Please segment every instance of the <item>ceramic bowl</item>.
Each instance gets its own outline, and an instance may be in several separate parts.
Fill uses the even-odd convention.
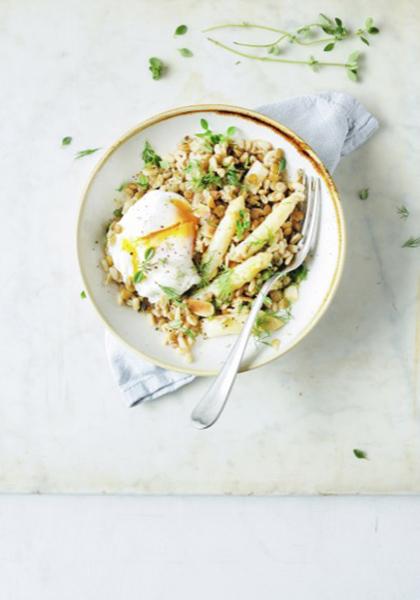
[[[147,139],[160,155],[173,151],[182,137],[200,131],[200,119],[205,117],[213,131],[224,131],[230,126],[236,126],[239,136],[250,139],[262,139],[284,149],[290,176],[302,167],[306,174],[319,176],[322,182],[322,211],[318,246],[307,279],[301,283],[299,298],[293,307],[293,318],[274,335],[280,342],[277,348],[250,341],[242,365],[242,371],[253,369],[278,358],[299,343],[318,322],[326,310],[336,290],[342,270],[345,250],[345,228],[339,199],[333,180],[317,155],[305,142],[285,126],[258,113],[242,108],[223,105],[197,105],[178,108],[155,116],[137,125],[113,144],[99,161],[90,177],[83,195],[80,209],[77,234],[78,256],[85,289],[97,312],[111,332],[129,348],[143,358],[165,368],[199,375],[215,375],[224,362],[234,340],[233,336],[197,340],[193,349],[194,361],[189,363],[171,347],[163,345],[163,334],[154,330],[148,316],[117,304],[115,286],[105,286],[103,272],[99,266],[102,255],[102,241],[104,237],[104,225],[109,219],[114,208],[115,189],[139,170],[141,163],[141,151]]]

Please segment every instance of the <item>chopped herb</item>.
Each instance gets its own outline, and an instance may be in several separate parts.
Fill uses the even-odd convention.
[[[280,160],[279,165],[279,171],[281,172],[285,170],[287,162],[285,158],[284,157]]]
[[[240,180],[239,178],[241,174],[240,173],[235,167],[230,167],[226,172],[225,176],[226,182],[230,185],[232,185],[238,187],[240,184]]]
[[[370,189],[366,188],[359,191],[358,194],[359,199],[364,200],[366,200],[369,196],[369,190]]]
[[[204,173],[201,169],[200,165],[198,161],[190,161],[189,165],[186,167],[185,172],[191,175],[191,181],[194,188],[198,190],[210,187],[217,187],[221,188],[223,185],[222,178],[214,172],[210,172]]]
[[[114,210],[113,213],[116,218],[121,218],[123,213],[122,212],[122,208],[118,208]]]
[[[218,291],[217,296],[220,303],[224,303],[230,300],[233,292],[232,281],[232,269],[227,268],[216,280],[217,284],[217,289]]]
[[[145,261],[149,261],[155,254],[155,248],[151,247],[150,247],[148,248],[147,248],[144,255],[144,259]]]
[[[182,333],[183,333],[192,339],[194,339],[197,337],[197,333],[192,330],[189,328],[184,327],[182,328],[181,329]]]
[[[183,24],[184,25],[179,25],[176,29],[174,33],[175,36],[183,35],[187,32],[188,28],[187,26]]]
[[[142,187],[148,187],[149,184],[148,179],[145,175],[141,174],[138,178],[137,183]]]
[[[236,220],[235,232],[236,230],[236,235],[240,238],[242,238],[245,232],[250,228],[251,224],[249,212],[243,209],[242,208],[239,212],[239,217],[237,221]]]
[[[72,137],[68,136],[62,138],[62,143],[61,141],[62,146],[66,146],[71,144],[72,140]]]
[[[191,57],[193,56],[193,52],[190,49],[186,48],[179,48],[178,50],[181,55],[181,56],[186,57]]]
[[[164,72],[165,68],[164,64],[159,58],[155,57],[151,57],[150,59],[149,57],[149,69],[152,74],[152,78],[155,80],[159,80],[162,76]]]
[[[127,184],[127,182],[122,182],[124,183],[121,183],[119,187],[115,190],[118,192],[122,192]]]
[[[420,246],[420,237],[414,238],[415,237],[411,237],[401,246],[404,248],[416,248]]]
[[[201,133],[197,133],[196,136],[204,139],[210,147],[221,142],[228,142],[236,132],[236,127],[232,126],[228,127],[225,134],[218,133],[214,133],[209,127],[208,122],[204,119],[200,119],[200,125],[204,131]]]
[[[307,264],[302,264],[301,266],[294,270],[291,274],[292,277],[295,283],[300,284],[302,281],[306,279],[308,274],[309,270],[306,265]]]
[[[328,52],[333,50],[335,46],[335,43],[331,42],[329,43],[322,49],[326,52]]]
[[[161,160],[160,163],[160,168],[164,169],[168,169],[170,165],[170,163],[166,160]]]
[[[75,154],[75,159],[79,159],[83,157],[87,156],[96,152],[101,149],[99,148],[95,148],[93,149],[88,149],[77,152],[76,156]]]
[[[151,267],[150,262],[155,254],[155,249],[152,247],[150,247],[145,250],[144,259],[139,270],[135,273],[133,279],[134,283],[140,283],[147,277],[147,273]]]
[[[83,289],[80,293],[81,300],[82,299],[88,298],[87,297],[86,293]]]
[[[165,286],[158,284],[159,286],[168,298],[178,304],[182,302],[180,296],[173,288]]]
[[[399,218],[404,219],[408,218],[409,214],[410,214],[409,211],[406,206],[402,205],[403,206],[397,207],[397,214],[401,217]]]
[[[146,277],[146,273],[145,275],[144,271],[138,270],[134,275],[133,280],[135,284],[141,283]]]
[[[149,165],[160,166],[161,158],[154,150],[150,143],[146,140],[144,148],[142,152],[142,157],[146,165]]]
[[[271,307],[273,303],[270,297],[269,296],[265,296],[265,298],[263,300],[263,304],[268,307]]]
[[[358,449],[353,449],[353,453],[356,458],[361,459],[367,459],[367,455],[365,451]]]

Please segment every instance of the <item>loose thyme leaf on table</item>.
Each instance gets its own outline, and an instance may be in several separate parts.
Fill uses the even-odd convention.
[[[366,189],[362,189],[358,192],[358,196],[360,200],[366,200],[369,196],[369,188],[364,188]]]
[[[415,237],[411,237],[401,246],[404,248],[415,248],[420,247],[420,237],[414,238]]]
[[[81,300],[82,299],[88,298],[87,297],[86,293],[83,289],[80,293]]]
[[[64,137],[62,139],[61,145],[64,146],[70,145],[72,141],[72,137],[68,136]]]
[[[155,80],[159,80],[162,76],[163,75],[166,68],[166,67],[162,60],[156,57],[152,57],[150,58],[149,59],[149,69],[152,74],[152,78]]]
[[[408,218],[409,214],[410,214],[408,209],[405,205],[401,205],[403,206],[397,207],[397,213],[401,219],[404,219]]]
[[[367,459],[367,454],[365,451],[358,449],[353,449],[353,453],[356,458],[361,459]]]
[[[177,27],[174,33],[175,36],[183,35],[187,32],[188,28],[186,25],[182,24]]]
[[[75,159],[79,159],[83,157],[87,156],[96,152],[101,149],[99,148],[99,146],[98,148],[82,150],[76,153],[78,154],[75,155]]]
[[[178,50],[180,54],[184,57],[191,57],[193,56],[193,52],[190,49],[186,48],[179,48]]]

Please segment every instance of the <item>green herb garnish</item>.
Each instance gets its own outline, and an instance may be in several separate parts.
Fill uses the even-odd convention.
[[[240,179],[241,173],[233,166],[226,171],[225,177],[227,184],[232,185],[237,187],[240,186]]]
[[[369,190],[370,189],[366,188],[359,191],[358,194],[359,199],[364,201],[365,200],[369,197]]]
[[[242,238],[245,232],[250,228],[251,224],[250,216],[248,210],[241,209],[239,212],[238,219],[236,222],[235,230],[237,237]]]
[[[150,271],[151,266],[150,261],[154,257],[155,253],[155,248],[150,247],[145,250],[144,257],[143,261],[138,271],[134,275],[133,279],[134,283],[139,283],[144,280],[147,276],[147,272]]]
[[[187,33],[188,28],[187,26],[183,24],[184,25],[179,25],[176,29],[174,33],[175,36],[183,35]]]
[[[62,139],[61,145],[64,146],[70,145],[72,141],[72,137],[68,136],[67,136],[63,138]]]
[[[127,182],[124,182],[120,184],[118,188],[116,188],[117,193],[118,192],[122,192],[127,184]]]
[[[144,271],[139,270],[134,274],[133,279],[134,283],[138,284],[146,278],[146,273],[145,275]]]
[[[306,279],[309,271],[305,263],[299,267],[292,272],[291,275],[295,283],[299,284],[304,280]]]
[[[287,163],[286,158],[283,157],[280,161],[279,164],[279,171],[281,172],[285,170],[286,166]]]
[[[142,152],[142,157],[146,165],[149,165],[160,166],[161,158],[154,150],[150,143],[146,140],[144,148]]]
[[[148,187],[149,183],[148,178],[144,175],[142,174],[138,177],[137,184],[144,188]]]
[[[95,148],[93,149],[88,149],[77,152],[76,156],[75,154],[75,159],[79,159],[83,157],[87,156],[96,152],[101,149],[99,148]]]
[[[144,255],[144,259],[145,261],[149,261],[155,254],[155,249],[152,247],[148,247],[150,248],[147,248]]]
[[[367,455],[365,451],[358,449],[353,449],[353,453],[356,458],[361,459],[367,459]]]
[[[372,35],[378,34],[380,32],[379,28],[375,26],[373,19],[370,16],[365,22],[365,28],[360,28],[356,30],[356,34],[360,39],[363,43],[369,46],[370,44],[368,37],[369,34]]]
[[[415,237],[411,237],[401,246],[404,248],[416,248],[420,246],[420,237],[414,238]]]
[[[178,50],[181,55],[181,56],[186,57],[191,57],[193,56],[193,52],[190,49],[186,48],[179,48]]]
[[[191,161],[187,167],[186,166],[185,172],[191,175],[191,182],[194,188],[194,189],[198,190],[213,187],[217,187],[221,188],[223,186],[223,182],[221,177],[215,173],[210,171],[206,172],[203,172],[198,161]]]
[[[178,304],[181,304],[182,302],[180,295],[172,288],[158,284],[159,286],[168,298]]]
[[[116,218],[121,218],[123,213],[122,212],[122,208],[118,208],[114,210],[113,213]]]
[[[200,119],[200,125],[204,131],[196,134],[196,136],[204,139],[210,147],[221,142],[228,142],[236,132],[236,127],[232,126],[228,127],[225,134],[218,133],[214,133],[209,127],[208,121],[204,119]]]
[[[397,207],[397,213],[401,219],[405,219],[408,218],[409,214],[410,214],[408,209],[405,205],[401,205],[403,206]]]
[[[153,57],[149,58],[149,69],[152,74],[152,78],[155,80],[159,80],[162,76],[164,72],[165,68],[163,61],[156,57]]]
[[[218,277],[215,281],[217,288],[217,297],[221,304],[228,302],[231,298],[233,293],[232,278],[232,269],[226,268]]]
[[[86,299],[87,297],[86,293],[83,289],[80,293],[81,300],[82,299]]]

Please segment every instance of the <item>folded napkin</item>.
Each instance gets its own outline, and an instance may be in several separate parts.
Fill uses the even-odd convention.
[[[317,95],[295,97],[259,107],[257,111],[286,125],[311,145],[331,172],[335,169],[341,157],[355,150],[367,140],[378,127],[378,122],[356,99],[346,93],[328,92]],[[110,333],[106,332],[106,350],[114,377],[128,405],[133,406],[143,401],[155,399],[163,395],[174,391],[193,380],[193,376],[166,370],[142,360],[120,344]]]

